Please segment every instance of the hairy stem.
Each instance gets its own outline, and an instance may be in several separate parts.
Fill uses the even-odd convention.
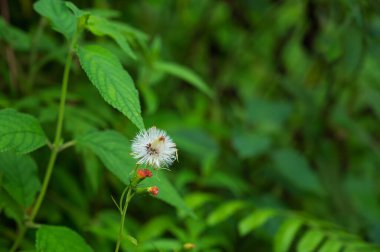
[[[132,193],[132,189],[129,185],[128,188],[127,195],[125,201],[125,202],[122,213],[121,214],[121,220],[119,234],[115,250],[115,252],[118,252],[122,241],[123,240],[124,226],[127,209],[130,201],[133,198],[134,194]]]
[[[34,220],[38,213],[45,196],[48,187],[55,163],[59,150],[60,152],[62,142],[61,138],[62,132],[65,109],[65,104],[68,86],[69,75],[72,61],[73,57],[73,49],[76,44],[78,35],[79,34],[75,33],[72,39],[66,61],[63,76],[61,93],[58,118],[56,129],[55,136],[50,156],[44,178],[42,185],[41,190],[35,203],[28,221],[29,222],[33,223]],[[19,233],[10,251],[15,252],[22,241],[28,227],[24,224],[24,225],[20,227]]]

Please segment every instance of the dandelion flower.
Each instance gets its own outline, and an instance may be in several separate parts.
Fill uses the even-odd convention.
[[[147,130],[143,130],[139,132],[132,142],[132,156],[138,160],[137,164],[144,164],[153,166],[156,168],[165,168],[171,165],[173,161],[177,159],[177,149],[175,144],[165,131],[156,128],[156,127],[152,127]]]

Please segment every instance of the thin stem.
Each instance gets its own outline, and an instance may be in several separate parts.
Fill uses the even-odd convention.
[[[124,208],[123,206],[123,211],[121,215],[121,222],[120,227],[119,234],[115,250],[115,252],[118,252],[120,247],[120,245],[123,239],[124,227],[125,219],[128,206],[131,199],[133,198],[134,194],[132,194],[132,189],[129,185],[128,188],[128,190],[126,198]]]
[[[24,224],[23,226],[21,226],[17,237],[10,251],[12,252],[16,251],[16,250],[20,244],[23,239],[24,236],[26,232],[27,228]]]
[[[67,142],[61,145],[59,149],[59,152],[63,151],[63,150],[75,145],[76,143],[76,141],[74,140]]]
[[[61,94],[60,100],[59,111],[55,136],[50,156],[44,178],[41,189],[35,204],[34,205],[30,217],[28,218],[28,222],[33,223],[34,220],[38,213],[45,196],[50,180],[58,153],[61,148],[61,138],[65,108],[65,104],[67,92],[69,76],[73,55],[73,49],[76,43],[78,34],[76,32],[72,39],[66,61],[63,76]],[[24,223],[20,228],[19,233],[10,251],[13,252],[17,249],[23,239],[24,236],[28,227]]]
[[[77,33],[75,33],[72,39],[72,41],[69,49],[69,53],[67,56],[64,71],[62,83],[61,96],[60,102],[58,119],[54,143],[54,147],[58,149],[60,144],[63,125],[63,122],[65,110],[65,105],[67,93],[68,86],[68,82],[71,65],[73,56],[73,49],[76,44],[77,38]]]
[[[58,152],[54,147],[53,149],[50,156],[46,172],[44,178],[40,193],[32,210],[29,221],[32,222],[33,222],[41,206],[43,200],[45,196],[46,192],[53,170],[55,162]]]

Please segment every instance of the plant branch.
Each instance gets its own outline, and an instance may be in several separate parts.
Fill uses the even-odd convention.
[[[124,207],[123,205],[123,210],[121,214],[121,220],[119,234],[115,250],[115,252],[118,252],[122,241],[123,240],[124,228],[125,219],[127,210],[129,203],[133,197],[134,195],[134,193],[132,193],[132,187],[130,186],[128,186],[127,196],[126,197]],[[123,193],[124,194],[125,190]]]
[[[67,142],[61,145],[60,144],[59,152],[60,152],[66,149],[75,145],[76,143],[76,141],[74,140]]]
[[[78,33],[75,33],[71,41],[68,54],[66,60],[63,76],[61,94],[60,100],[59,111],[55,136],[50,156],[44,178],[42,185],[41,190],[35,203],[32,209],[31,215],[28,219],[29,224],[33,222],[38,213],[45,196],[48,187],[55,163],[57,156],[63,145],[61,145],[62,140],[61,139],[63,124],[65,109],[65,105],[67,93],[69,76],[72,61],[73,57],[73,49],[77,42]],[[25,224],[21,226],[18,236],[15,241],[10,251],[12,252],[16,251],[21,242],[22,241],[28,227]]]

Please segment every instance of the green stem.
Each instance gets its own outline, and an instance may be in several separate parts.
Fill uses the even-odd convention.
[[[23,239],[24,236],[26,232],[27,228],[24,224],[23,226],[21,226],[17,237],[10,251],[12,252],[16,251],[16,250]]]
[[[133,198],[134,194],[132,194],[132,189],[129,185],[128,188],[128,190],[126,198],[124,208],[123,206],[123,211],[121,215],[121,222],[120,227],[119,234],[115,250],[115,252],[118,252],[122,241],[123,240],[124,226],[127,209],[130,201]]]
[[[64,115],[65,111],[65,104],[68,86],[69,75],[73,56],[73,49],[76,44],[78,35],[79,34],[75,33],[72,39],[66,61],[63,76],[61,94],[60,100],[59,111],[55,136],[50,156],[44,178],[41,189],[35,204],[34,205],[30,216],[27,221],[33,223],[33,222],[38,213],[45,196],[50,180],[58,153],[61,148],[61,136],[62,132]],[[27,227],[24,223],[24,225],[20,227],[19,233],[10,251],[13,252],[17,249],[23,239],[27,229]]]
[[[67,142],[61,145],[60,144],[59,152],[60,152],[70,147],[75,145],[76,143],[76,141],[74,140]]]
[[[46,171],[41,189],[41,190],[34,206],[32,210],[32,212],[29,219],[30,222],[33,222],[41,206],[43,200],[45,196],[47,189],[53,170],[58,151],[56,148],[53,148],[53,149],[51,153]]]

